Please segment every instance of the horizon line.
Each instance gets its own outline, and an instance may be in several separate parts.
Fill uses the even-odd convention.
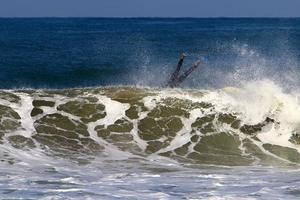
[[[296,19],[300,18],[300,16],[296,17],[290,17],[286,16],[280,17],[271,16],[263,17],[244,16],[236,17],[231,16],[227,17],[222,16],[204,17],[177,17],[173,16],[167,17],[146,17],[148,16],[142,17],[112,17],[92,16],[15,16],[17,17],[9,16],[0,16],[0,19],[24,19],[47,18],[78,18],[103,19],[234,19],[238,18],[250,19]]]

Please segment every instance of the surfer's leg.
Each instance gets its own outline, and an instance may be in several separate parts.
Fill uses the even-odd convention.
[[[186,56],[183,52],[180,57],[180,59],[174,72],[173,72],[171,77],[169,81],[168,82],[167,86],[173,87],[175,86],[172,86],[175,81],[176,83],[176,79],[178,78],[180,70],[183,64],[183,62]]]
[[[193,66],[186,71],[183,75],[179,76],[177,80],[179,85],[181,83],[199,66],[201,62],[200,61],[196,61],[198,62],[195,62]]]

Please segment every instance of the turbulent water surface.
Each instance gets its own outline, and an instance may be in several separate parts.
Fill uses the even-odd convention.
[[[300,25],[297,19],[107,19],[0,19],[0,66],[1,70],[0,111],[0,199],[300,199],[300,126],[299,59]],[[202,59],[203,65],[184,84],[184,89],[160,88],[165,83],[177,60],[178,54],[184,50],[189,53],[187,64],[196,59]]]

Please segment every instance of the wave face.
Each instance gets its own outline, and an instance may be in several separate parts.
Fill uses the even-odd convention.
[[[41,151],[48,155],[70,159],[82,164],[88,163],[96,158],[117,156],[146,158],[150,156],[163,156],[185,165],[194,164],[225,165],[287,165],[300,163],[300,137],[298,133],[300,122],[300,107],[296,94],[286,94],[272,82],[266,81],[248,83],[242,88],[228,88],[212,91],[154,89],[147,88],[125,87],[54,90],[14,90],[0,91],[1,147],[4,155],[3,160],[12,163],[16,162],[18,158],[10,152],[23,151]]]

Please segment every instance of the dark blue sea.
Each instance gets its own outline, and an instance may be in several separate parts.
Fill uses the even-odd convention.
[[[176,66],[180,53],[184,52],[188,55],[185,65],[186,69],[195,61],[199,59],[203,61],[202,69],[198,70],[184,85],[197,88],[218,87],[235,84],[234,77],[229,77],[239,69],[247,71],[239,73],[241,79],[256,78],[267,76],[275,80],[282,79],[282,75],[294,71],[298,74],[300,55],[300,19],[241,19],[237,18],[231,19],[159,19],[154,18],[136,19],[69,18],[63,19],[55,18],[28,19],[0,19],[0,70],[1,88],[62,88],[113,85],[126,85],[161,86],[169,78],[169,74]],[[261,68],[261,72],[255,75],[257,68]]]
[[[123,18],[0,18],[0,199],[42,199],[46,200],[77,199],[207,199],[216,200],[239,199],[243,200],[264,199],[300,199],[300,18]],[[181,53],[187,54],[179,74],[183,73],[199,60],[200,64],[187,79],[175,88],[165,87],[175,69]]]

